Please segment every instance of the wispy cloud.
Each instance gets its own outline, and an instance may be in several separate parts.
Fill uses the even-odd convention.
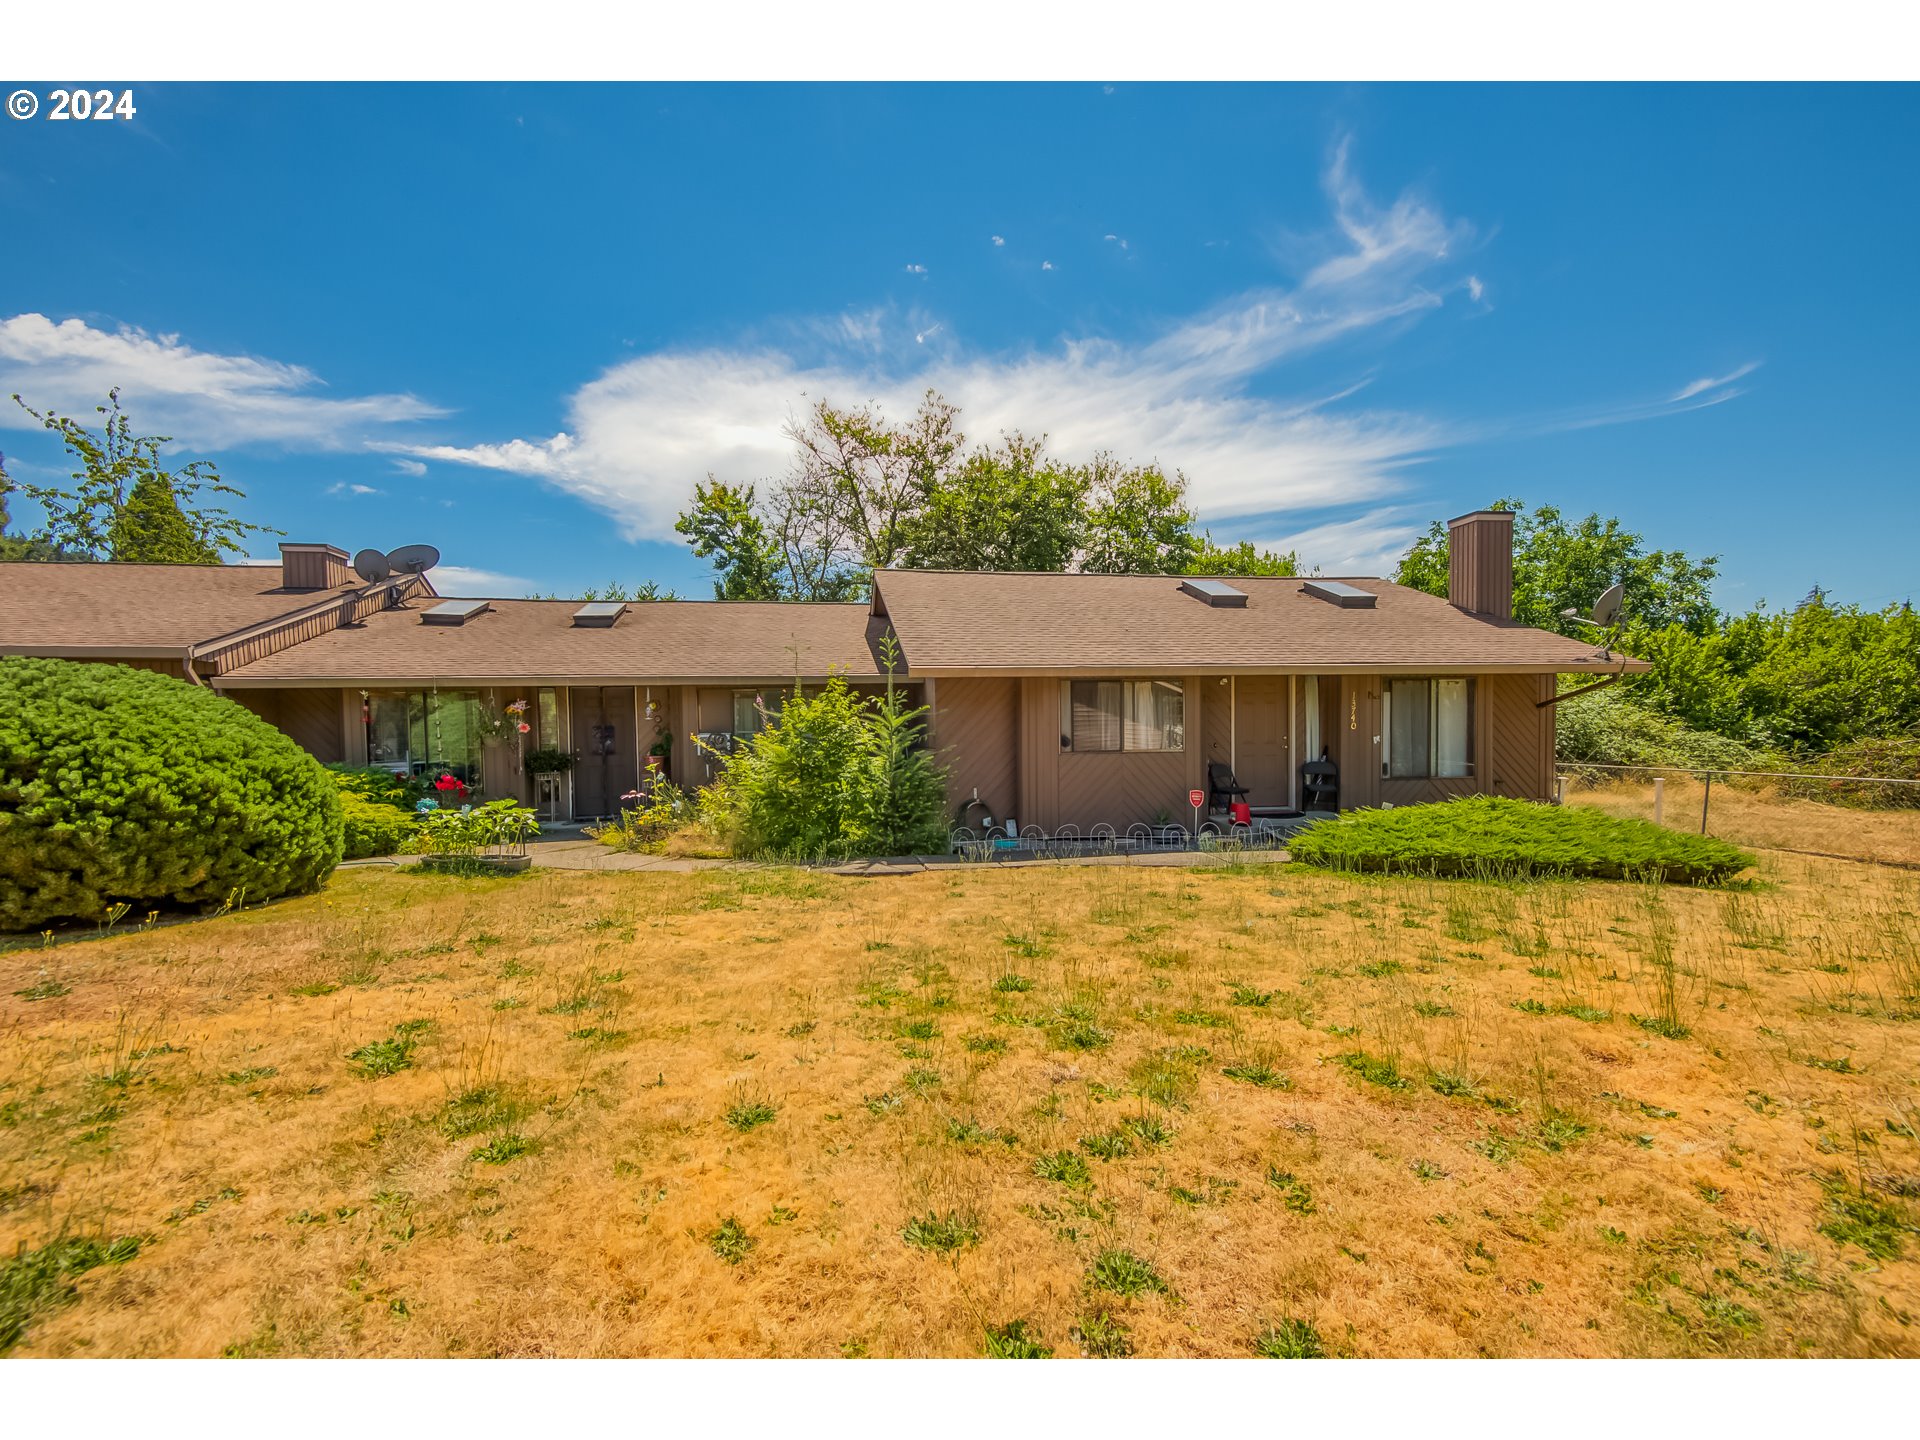
[[[1691,381],[1670,397],[1673,403],[1683,402],[1710,392],[1723,390],[1758,369],[1762,361],[1751,361],[1720,377],[1705,377]]]
[[[1082,458],[1100,449],[1186,471],[1203,518],[1241,517],[1373,502],[1401,487],[1401,471],[1450,438],[1450,427],[1423,416],[1342,407],[1359,385],[1304,401],[1252,385],[1280,366],[1359,335],[1390,332],[1440,307],[1462,281],[1448,257],[1471,248],[1472,229],[1411,195],[1378,206],[1354,180],[1342,145],[1325,175],[1333,221],[1303,254],[1298,283],[1246,293],[1138,342],[1085,338],[1027,352],[980,354],[950,340],[937,349],[925,343],[942,325],[864,316],[861,344],[835,344],[832,321],[805,326],[793,344],[658,352],[617,363],[568,398],[566,430],[549,437],[396,448],[410,458],[472,465],[537,477],[613,515],[629,538],[672,540],[672,523],[694,483],[710,471],[734,480],[763,480],[783,473],[791,456],[783,422],[816,399],[878,404],[888,415],[905,416],[928,386],[960,405],[969,434],[982,440],[1008,429],[1047,434],[1056,452]],[[875,325],[922,343],[921,349],[872,343],[864,328]]]
[[[906,273],[916,275],[924,275],[928,273],[926,265],[914,263],[904,267]]]
[[[366,496],[383,494],[385,492],[377,488],[359,483],[337,482],[325,488],[325,493],[332,495],[345,494],[355,496]]]
[[[1042,271],[1052,271],[1056,268],[1051,261],[1049,260],[1043,262],[1041,267]]]
[[[417,478],[424,476],[427,472],[427,466],[422,462],[401,457],[392,457],[391,462],[396,470],[409,476]]]
[[[444,595],[456,595],[477,598],[504,598],[524,595],[536,588],[533,581],[526,578],[485,569],[443,564],[429,572],[435,589]]]
[[[1282,552],[1297,551],[1303,565],[1327,575],[1391,576],[1405,550],[1423,529],[1407,506],[1389,506],[1357,518],[1314,526],[1255,543],[1261,548]]]
[[[351,449],[413,423],[447,413],[409,394],[333,396],[310,369],[269,359],[201,351],[172,334],[155,334],[135,328],[102,329],[76,318],[57,322],[39,313],[22,313],[0,321],[0,393],[19,392],[34,407],[88,416],[111,388],[121,389],[123,405],[137,428],[170,434],[187,446],[215,449],[262,443],[305,449]],[[0,406],[0,427],[31,428],[35,422],[16,406]]]
[[[1006,243],[1004,237],[997,234],[990,236],[992,245],[996,247],[1003,247]]]

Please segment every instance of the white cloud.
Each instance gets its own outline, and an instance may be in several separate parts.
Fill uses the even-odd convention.
[[[906,273],[918,275],[925,275],[927,272],[927,267],[922,264],[908,264],[905,268]]]
[[[1398,490],[1403,469],[1453,437],[1449,428],[1422,416],[1339,407],[1359,386],[1309,400],[1275,394],[1265,378],[1277,367],[1361,333],[1388,333],[1438,307],[1460,276],[1434,273],[1472,233],[1422,201],[1404,196],[1385,209],[1372,203],[1348,173],[1342,146],[1326,175],[1334,224],[1303,256],[1299,283],[1244,294],[1140,342],[1074,338],[1044,349],[998,354],[970,353],[960,344],[924,345],[941,326],[878,312],[859,318],[857,340],[836,320],[800,327],[789,345],[662,351],[617,363],[568,397],[565,430],[546,438],[516,438],[467,446],[395,445],[392,450],[422,461],[453,462],[536,477],[612,515],[629,538],[673,541],[672,523],[695,483],[710,472],[735,482],[768,480],[784,474],[792,452],[783,425],[821,396],[842,404],[875,403],[888,415],[904,418],[929,386],[960,406],[968,435],[984,441],[1007,429],[1046,434],[1056,453],[1082,459],[1099,449],[1185,471],[1203,520],[1371,503]],[[876,329],[926,346],[890,345],[870,334]]]
[[[996,234],[991,236],[991,243],[996,247],[1003,247],[1006,242],[1002,236]]]
[[[427,466],[420,461],[397,457],[393,457],[391,461],[395,469],[401,473],[417,478],[424,476],[427,472]]]
[[[1480,301],[1483,297],[1485,290],[1484,284],[1478,276],[1469,275],[1466,281],[1470,298],[1476,302]]]
[[[1052,271],[1055,267],[1051,261],[1043,261],[1041,268],[1044,271]]]
[[[374,487],[359,483],[337,482],[327,487],[325,493],[333,495],[346,494],[357,496],[379,495],[385,492]]]
[[[443,564],[433,568],[428,574],[435,589],[443,595],[477,598],[499,598],[523,595],[537,587],[532,580],[485,569]]]
[[[1129,249],[1128,241],[1124,238],[1112,233],[1108,233],[1103,236],[1103,241],[1116,243],[1123,252]]]
[[[1753,361],[1742,365],[1725,375],[1718,377],[1704,377],[1688,383],[1670,397],[1672,403],[1684,402],[1711,391],[1719,391],[1758,369],[1761,362]]]
[[[1275,538],[1255,542],[1259,548],[1281,552],[1296,551],[1304,568],[1331,576],[1392,576],[1403,553],[1425,526],[1410,522],[1406,507],[1386,507],[1363,517],[1311,527]]]
[[[270,443],[308,449],[355,449],[370,439],[393,435],[393,427],[446,413],[412,395],[333,396],[314,373],[302,367],[253,356],[198,351],[175,335],[156,335],[136,328],[102,329],[76,318],[58,322],[38,313],[22,313],[0,321],[0,393],[18,392],[38,410],[51,408],[88,419],[112,387],[120,387],[123,407],[138,430],[170,434],[189,448],[216,449],[251,443]],[[0,407],[0,426],[33,429],[35,422],[16,406]]]

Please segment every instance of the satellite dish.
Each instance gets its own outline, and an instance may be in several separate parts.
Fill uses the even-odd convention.
[[[441,555],[437,548],[424,544],[402,546],[387,554],[384,559],[392,572],[400,574],[417,574],[425,571],[440,563]]]
[[[1610,628],[1618,622],[1621,613],[1624,596],[1624,584],[1616,583],[1608,588],[1597,601],[1591,613],[1592,623],[1604,628]]]
[[[354,556],[353,565],[356,574],[364,581],[372,584],[388,577],[392,569],[386,555],[376,549],[368,548],[360,551]]]

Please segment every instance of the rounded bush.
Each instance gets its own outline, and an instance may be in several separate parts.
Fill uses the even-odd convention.
[[[316,889],[342,858],[342,817],[336,786],[323,767],[286,736],[239,705],[178,679],[122,666],[27,658],[0,659],[0,930],[33,928],[59,920],[100,920],[119,902],[143,910],[161,906],[216,907]]]
[[[341,788],[340,799],[344,828],[344,859],[357,859],[393,855],[405,849],[413,838],[418,828],[411,814],[400,810],[391,805],[368,800],[353,791]]]

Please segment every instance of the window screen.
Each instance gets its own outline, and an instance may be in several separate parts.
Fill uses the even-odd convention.
[[[1472,729],[1474,683],[1471,677],[1390,679],[1382,695],[1382,728],[1387,742],[1382,771],[1388,778],[1459,778],[1473,775]]]

